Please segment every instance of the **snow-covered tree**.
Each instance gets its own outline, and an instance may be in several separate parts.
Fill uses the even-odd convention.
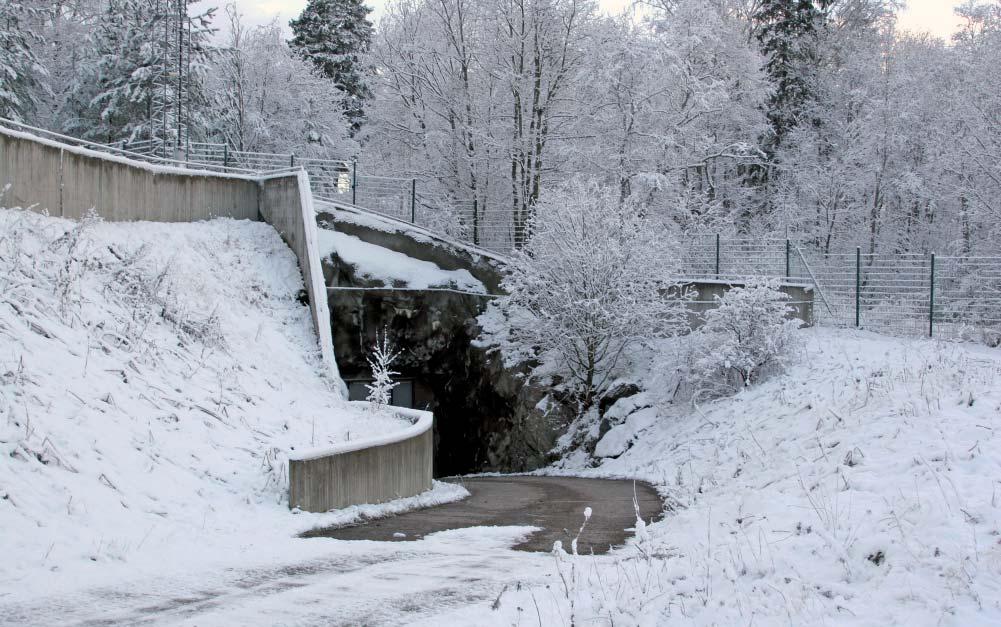
[[[635,211],[631,203],[621,204],[617,188],[601,188],[592,182],[576,180],[539,203],[531,224],[532,236],[511,261],[503,285],[509,295],[501,301],[502,310],[520,322],[509,329],[513,348],[538,352],[545,359],[554,357],[559,373],[566,378],[583,411],[589,408],[606,387],[624,350],[650,338],[674,335],[688,328],[684,298],[672,282],[671,245],[664,231]]]
[[[753,17],[756,24],[756,35],[767,58],[766,69],[775,89],[768,102],[768,115],[773,131],[771,144],[781,145],[783,137],[800,122],[804,108],[814,96],[813,74],[819,64],[818,31],[823,28],[830,0],[761,0]]]
[[[212,124],[214,136],[240,151],[289,153],[305,157],[330,158],[349,158],[357,153],[357,145],[348,137],[350,125],[341,107],[336,105],[338,91],[331,81],[323,77],[312,64],[293,53],[284,42],[282,30],[277,21],[247,29],[233,4],[226,8],[228,20],[228,40],[216,58],[208,83],[214,98]]]
[[[41,20],[42,10],[30,3],[19,0],[5,0],[0,6],[0,116],[18,121],[31,117],[39,103],[45,70],[39,63],[36,51],[43,41],[34,28]]]
[[[303,57],[311,62],[344,93],[345,98],[339,99],[355,131],[363,124],[365,101],[372,96],[367,83],[367,72],[363,58],[370,48],[373,32],[373,25],[368,19],[369,9],[362,0],[309,0],[300,17],[289,22],[295,36],[288,44]]]
[[[392,396],[392,390],[399,384],[391,379],[400,373],[392,370],[392,365],[400,355],[388,338],[388,333],[384,331],[381,340],[377,337],[367,360],[372,372],[373,380],[371,384],[365,384],[369,392],[367,399],[371,404],[373,410],[378,410],[390,404]]]
[[[755,202],[744,180],[746,167],[762,162],[764,156],[757,146],[758,138],[768,131],[763,109],[768,89],[762,69],[764,59],[743,32],[740,22],[719,9],[715,0],[688,0],[654,13],[646,25],[637,25],[629,16],[603,22],[597,29],[599,35],[588,61],[593,68],[582,99],[588,115],[580,116],[575,135],[600,137],[575,151],[580,170],[605,178],[612,172],[624,198],[630,195],[679,231],[691,233],[704,230],[729,231],[740,212]]]
[[[90,36],[99,22],[106,4],[103,0],[50,0],[50,10],[45,12],[38,31],[45,44],[37,47],[36,55],[39,63],[46,70],[44,78],[45,87],[41,91],[38,107],[32,120],[34,125],[55,130],[66,129],[66,120],[77,115],[86,106],[73,99],[74,89],[81,77],[89,73],[88,69],[95,61],[93,48]]]
[[[793,333],[802,323],[800,319],[789,319],[793,309],[789,303],[790,297],[779,289],[778,280],[759,280],[729,289],[722,297],[716,296],[715,307],[704,314],[704,323],[693,336],[693,357],[691,367],[695,382],[702,392],[716,393],[734,386],[749,386],[758,380],[766,367],[781,365],[788,357],[795,340]]]
[[[79,111],[65,121],[65,130],[92,139],[108,141],[157,138],[168,145],[183,144],[191,133],[197,138],[204,135],[207,100],[204,85],[207,63],[211,50],[207,42],[213,30],[210,25],[214,9],[192,15],[189,8],[196,0],[109,0],[90,36],[94,57],[93,63],[86,64],[74,84],[71,99],[80,105]]]

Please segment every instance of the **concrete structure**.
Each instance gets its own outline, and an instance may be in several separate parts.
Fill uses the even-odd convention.
[[[0,202],[2,206],[31,208],[55,216],[76,219],[95,209],[107,221],[128,221],[187,222],[222,217],[265,221],[273,225],[296,255],[302,272],[325,366],[334,379],[338,378],[332,343],[329,313],[316,239],[316,227],[308,176],[301,170],[261,177],[190,170],[183,168],[150,164],[63,143],[0,127],[0,189],[7,188]]]
[[[432,446],[433,442],[432,413],[396,407],[398,413],[413,420],[413,425],[406,430],[381,438],[351,441],[326,449],[307,451],[289,458],[289,507],[311,512],[322,512],[363,503],[380,503],[404,497],[412,496],[431,489],[433,468]]]
[[[186,222],[222,217],[264,221],[272,225],[298,258],[324,363],[333,380],[340,382],[333,351],[331,323],[317,240],[317,227],[308,175],[302,169],[260,176],[225,174],[151,164],[63,143],[0,127],[0,189],[7,187],[1,205],[26,207],[61,217],[77,219],[93,209],[108,221],[136,221]],[[314,452],[290,461],[290,505],[312,512],[415,495],[431,488],[433,463],[432,416],[427,412],[401,411],[414,420],[414,425],[389,438],[353,441],[330,450]]]
[[[97,210],[102,218],[111,221],[146,220],[164,222],[187,222],[220,217],[257,220],[259,187],[256,179],[247,176],[193,171],[144,163],[65,144],[0,127],[0,187],[10,185],[3,198],[3,205],[10,207],[28,207],[60,217],[79,218],[91,210]]]
[[[322,201],[318,208],[317,221],[321,228],[326,228],[356,237],[365,242],[403,254],[411,258],[432,263],[446,271],[464,269],[481,282],[489,293],[499,294],[505,259],[490,251],[443,237],[424,228],[384,216],[369,213],[352,206]]]
[[[689,325],[693,331],[702,325],[705,312],[716,307],[716,297],[723,297],[725,293],[734,287],[743,287],[744,283],[733,281],[714,281],[702,279],[682,283],[682,289],[693,289],[697,292],[695,298],[688,302]],[[787,303],[793,310],[789,317],[799,319],[803,322],[803,326],[812,326],[814,322],[814,292],[811,285],[791,283],[783,283],[779,286],[781,291],[789,296]]]
[[[314,325],[318,335],[322,358],[327,371],[336,382],[340,379],[334,353],[330,313],[319,252],[317,228],[308,175],[303,169],[293,174],[281,174],[264,177],[258,180],[259,187],[258,204],[260,218],[273,226],[296,255],[303,275]]]

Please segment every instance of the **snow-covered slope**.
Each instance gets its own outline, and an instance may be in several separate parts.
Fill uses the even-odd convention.
[[[601,439],[596,452],[608,456],[594,469],[580,456],[566,460],[557,473],[644,478],[655,483],[675,506],[661,521],[642,529],[634,545],[605,558],[562,558],[554,591],[531,588],[503,595],[498,612],[479,611],[497,624],[512,624],[519,616],[535,625],[537,605],[542,624],[576,624],[834,625],[1001,625],[1001,350],[931,341],[896,339],[863,332],[811,329],[799,332],[805,343],[790,371],[735,396],[694,407],[667,403],[674,388],[668,359],[633,355],[632,371],[649,391],[620,401],[609,413],[621,422]],[[457,624],[478,614],[466,609],[450,618]]]
[[[407,424],[392,416],[359,411],[342,401],[323,377],[308,308],[296,300],[303,283],[293,254],[269,225],[223,219],[194,224],[104,223],[94,218],[77,223],[17,210],[0,210],[0,556],[0,590],[33,585],[42,572],[80,569],[81,565],[156,561],[167,557],[211,555],[255,536],[287,537],[316,518],[289,515],[286,503],[286,457],[291,451],[400,430]]]

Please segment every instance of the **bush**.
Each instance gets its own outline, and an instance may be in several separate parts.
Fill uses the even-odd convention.
[[[514,351],[553,357],[558,374],[566,380],[582,411],[588,409],[604,390],[622,353],[635,343],[678,334],[688,329],[684,298],[667,298],[666,291],[678,287],[667,277],[676,276],[671,255],[673,250],[665,230],[627,201],[620,201],[618,191],[577,179],[537,206],[530,227],[531,239],[513,257],[503,284],[509,295],[498,303],[509,319],[520,321],[511,325],[509,336]]]
[[[741,287],[733,287],[723,297],[716,296],[716,307],[704,315],[705,324],[693,335],[692,374],[697,390],[714,394],[720,394],[749,386],[757,381],[769,368],[782,366],[786,361],[795,343],[793,332],[803,321],[787,318],[795,310],[788,304],[789,296],[779,290],[779,282],[774,280],[754,280]]]

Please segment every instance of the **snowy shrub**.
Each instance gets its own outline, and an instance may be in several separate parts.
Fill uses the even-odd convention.
[[[371,354],[367,359],[372,371],[373,383],[365,385],[369,392],[367,399],[372,405],[373,410],[379,410],[390,404],[392,390],[399,384],[393,381],[391,377],[400,374],[390,368],[400,354],[388,339],[388,334],[384,331],[381,342],[377,336]]]
[[[611,381],[611,375],[624,350],[636,343],[658,337],[675,335],[688,328],[684,299],[664,297],[667,291],[676,287],[667,277],[674,275],[668,253],[673,250],[666,232],[629,203],[620,201],[617,191],[577,180],[538,205],[530,226],[531,239],[513,257],[503,284],[509,296],[499,304],[510,319],[524,321],[510,329],[509,341],[515,349],[527,347],[541,355],[554,355],[559,374],[566,378],[582,410],[588,409]]]
[[[774,280],[754,280],[741,287],[733,287],[721,297],[716,296],[716,307],[705,314],[705,323],[692,337],[691,371],[695,385],[702,392],[715,394],[750,385],[758,380],[766,367],[782,365],[794,343],[795,339],[792,332],[803,323],[799,319],[786,319],[793,310],[788,303],[789,296],[779,290],[779,283]]]

